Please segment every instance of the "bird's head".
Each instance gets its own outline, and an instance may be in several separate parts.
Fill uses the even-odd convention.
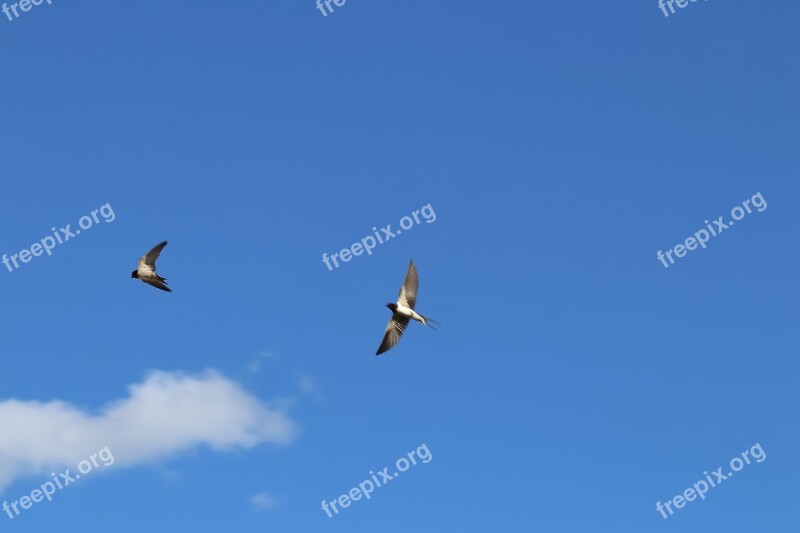
[[[396,303],[387,303],[386,306],[388,308],[394,312],[396,312],[397,307]]]
[[[131,275],[131,278],[138,278],[138,270],[134,270]]]

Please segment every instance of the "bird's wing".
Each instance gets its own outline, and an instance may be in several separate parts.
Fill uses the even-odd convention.
[[[389,322],[388,322],[384,337],[376,355],[379,355],[391,349],[399,340],[409,322],[409,318],[402,317],[398,318],[394,316]]]
[[[156,261],[164,247],[167,245],[167,241],[164,241],[153,248],[146,254],[140,258],[139,263],[139,269],[142,270],[144,266],[144,271],[155,272],[156,268]]]
[[[417,271],[412,259],[410,262],[406,278],[398,296],[398,303],[406,307],[413,309],[415,306],[419,282]]]
[[[161,290],[168,292],[172,292],[171,288],[168,287],[162,280],[156,279],[148,278],[150,279],[141,279],[146,283],[151,285]]]

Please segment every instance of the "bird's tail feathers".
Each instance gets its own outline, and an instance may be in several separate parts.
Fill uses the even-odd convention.
[[[441,323],[428,317],[421,315],[419,316],[421,316],[423,320],[423,324],[431,328],[432,329],[436,329],[438,328],[436,327],[441,325]]]

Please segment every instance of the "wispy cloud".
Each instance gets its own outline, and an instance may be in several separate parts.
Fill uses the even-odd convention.
[[[219,451],[253,447],[263,443],[286,444],[292,441],[298,431],[297,425],[280,406],[264,403],[234,382],[214,371],[195,376],[179,373],[156,371],[147,376],[143,382],[129,385],[127,397],[112,402],[95,414],[63,401],[23,401],[15,399],[0,400],[0,491],[20,476],[31,474],[46,474],[53,469],[71,465],[91,451],[107,446],[113,450],[118,465],[131,466],[166,458],[200,445]]]
[[[265,509],[267,510],[275,508],[278,504],[277,500],[273,496],[265,492],[261,492],[254,495],[250,498],[250,503],[255,507],[259,509]]]
[[[251,373],[257,373],[261,368],[263,361],[275,357],[271,352],[263,351],[248,363],[247,368]]]
[[[309,376],[304,375],[300,377],[299,387],[302,392],[315,398],[320,400],[321,395],[317,386],[314,380]]]

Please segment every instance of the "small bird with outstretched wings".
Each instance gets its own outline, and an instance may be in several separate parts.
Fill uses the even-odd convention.
[[[163,248],[167,245],[167,241],[164,241],[154,247],[146,254],[140,258],[137,270],[132,271],[131,278],[136,278],[163,291],[172,292],[172,290],[167,286],[166,279],[161,277],[156,274],[156,261],[160,255]]]
[[[433,329],[433,324],[439,323],[414,311],[416,303],[419,282],[417,270],[412,259],[409,265],[406,277],[401,289],[396,303],[385,304],[393,313],[392,317],[388,323],[382,342],[376,354],[379,355],[387,351],[398,343],[410,320],[413,319]]]

